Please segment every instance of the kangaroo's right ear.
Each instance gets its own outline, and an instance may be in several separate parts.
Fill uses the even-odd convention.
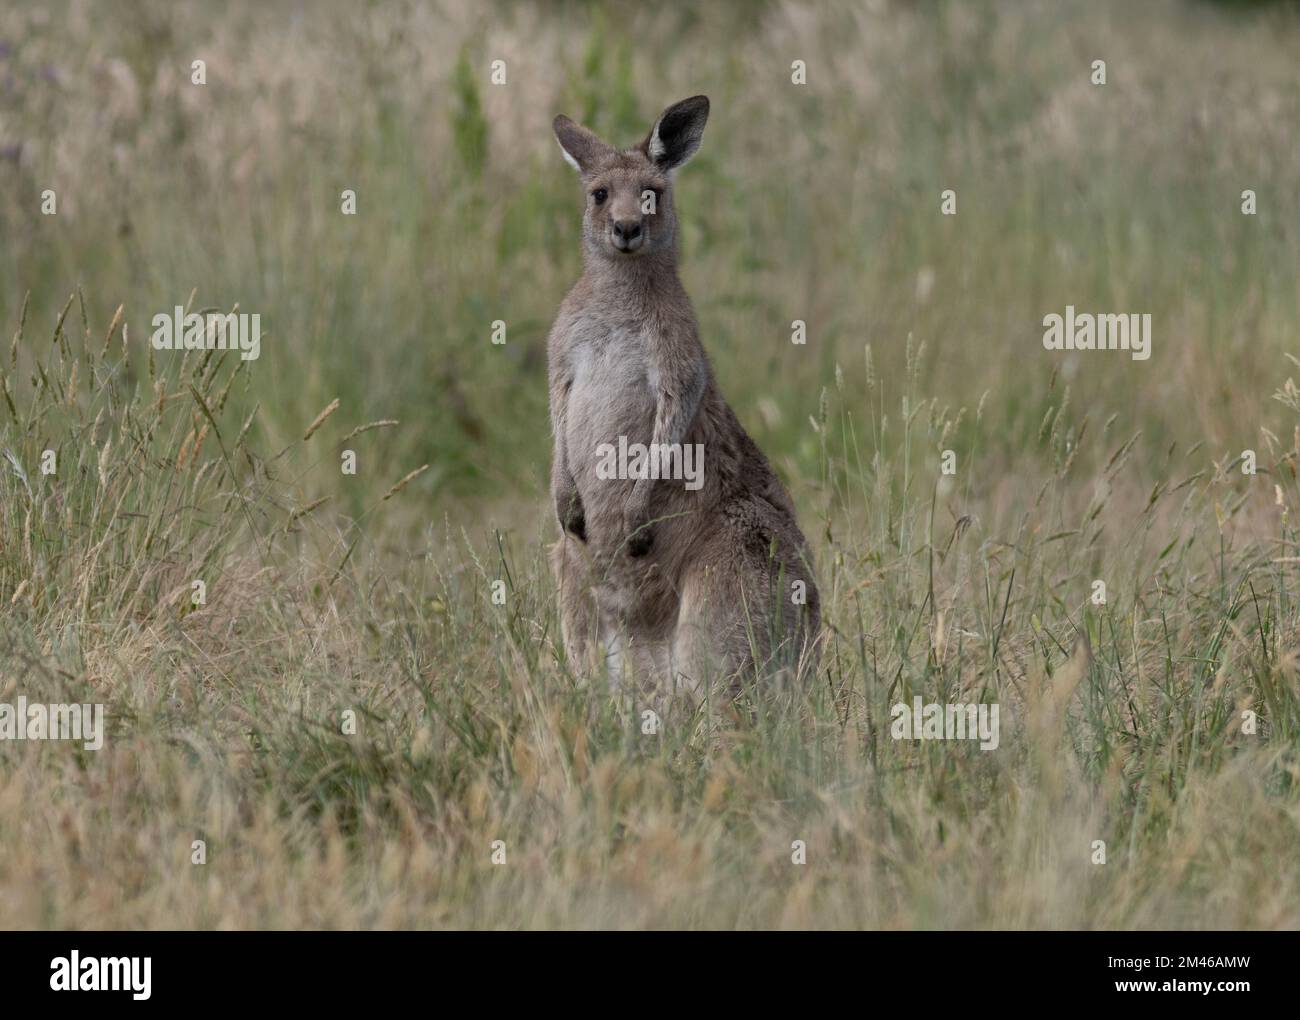
[[[590,173],[601,159],[613,150],[591,131],[563,115],[557,115],[553,122],[553,128],[565,159],[583,175]]]

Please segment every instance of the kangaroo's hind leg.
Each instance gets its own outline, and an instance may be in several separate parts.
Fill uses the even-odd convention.
[[[673,665],[677,686],[698,700],[704,697],[712,680],[720,681],[727,693],[734,696],[749,677],[804,680],[815,667],[820,616],[819,596],[804,552],[806,545],[794,527],[781,519],[756,521],[748,514],[718,531],[684,572],[680,586],[680,606],[673,648]]]
[[[688,567],[682,578],[680,608],[673,640],[671,670],[675,689],[697,703],[705,700],[712,685],[717,681],[728,687],[748,660],[743,612],[737,604],[738,591],[712,563],[699,562]]]
[[[561,636],[566,656],[574,669],[586,673],[603,668],[606,651],[602,625],[591,584],[590,565],[583,546],[576,538],[566,533],[550,548],[551,563],[559,596]]]

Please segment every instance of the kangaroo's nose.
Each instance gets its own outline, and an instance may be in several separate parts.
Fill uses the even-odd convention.
[[[613,232],[617,240],[627,243],[637,238],[641,235],[642,228],[639,220],[618,220],[613,225]]]

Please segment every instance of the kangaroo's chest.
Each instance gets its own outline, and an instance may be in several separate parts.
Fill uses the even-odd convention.
[[[633,327],[580,326],[576,329],[571,358],[572,382],[568,396],[567,425],[568,454],[576,476],[602,454],[599,448],[604,444],[618,445],[621,438],[628,443],[649,443],[652,435],[659,380],[645,333]]]

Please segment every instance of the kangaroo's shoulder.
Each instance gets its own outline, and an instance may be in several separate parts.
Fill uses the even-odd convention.
[[[556,314],[555,325],[570,323],[579,318],[593,306],[593,293],[591,284],[588,278],[584,273],[572,286],[561,302]]]
[[[548,352],[552,359],[565,356],[585,335],[597,329],[597,324],[593,320],[594,305],[590,285],[584,275],[570,290],[561,303],[548,336]]]

